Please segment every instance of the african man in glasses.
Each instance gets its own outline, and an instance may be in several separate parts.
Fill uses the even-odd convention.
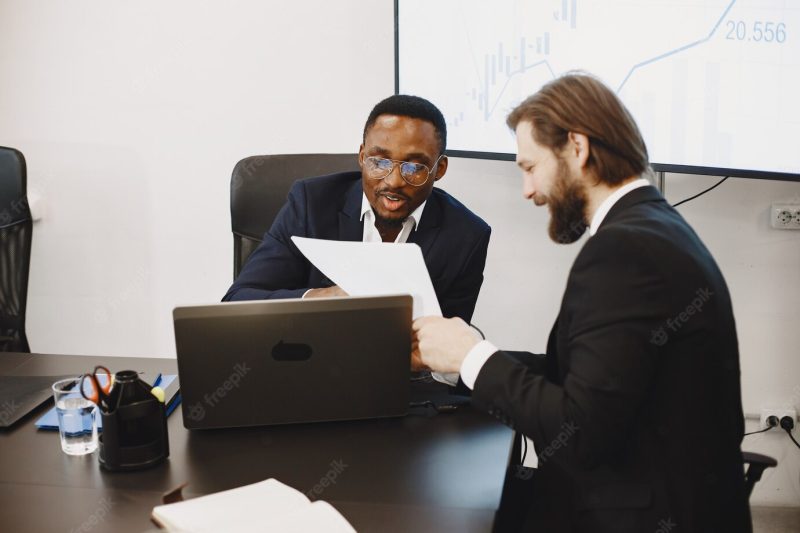
[[[446,124],[440,111],[430,101],[414,96],[394,95],[378,103],[367,118],[358,157],[361,170],[304,179],[295,182],[283,207],[257,250],[253,253],[223,300],[227,301],[288,298],[341,296],[345,294],[310,263],[290,240],[291,235],[347,241],[415,243],[420,246],[444,317],[461,317],[467,324],[472,316],[483,279],[483,272],[490,235],[490,227],[462,204],[433,184],[444,176],[448,166],[448,160],[444,153],[446,146]]]

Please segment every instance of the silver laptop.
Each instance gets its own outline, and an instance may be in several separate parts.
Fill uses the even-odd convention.
[[[407,295],[393,296],[278,300],[222,303],[213,305],[177,307],[173,312],[184,426],[190,429],[220,428],[399,416],[407,414],[409,398],[412,298]]]

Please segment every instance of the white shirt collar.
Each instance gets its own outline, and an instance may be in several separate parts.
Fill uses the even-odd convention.
[[[651,185],[646,178],[640,178],[620,187],[616,190],[602,202],[596,211],[592,219],[589,230],[590,236],[594,236],[606,216],[610,210],[620,199],[631,191],[638,188]]]
[[[369,237],[377,234],[377,230],[374,225],[374,214],[371,206],[365,194],[362,191],[362,203],[360,216],[360,220],[364,221],[364,236],[363,241],[366,243],[374,239]],[[428,200],[425,200],[404,220],[402,229],[395,242],[400,243],[406,242],[412,230],[419,225],[423,211]],[[378,235],[377,241],[381,241]]]

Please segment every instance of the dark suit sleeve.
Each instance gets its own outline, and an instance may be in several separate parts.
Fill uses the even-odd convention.
[[[461,317],[465,322],[470,323],[483,281],[483,273],[491,230],[487,225],[474,243],[473,247],[464,263],[461,271],[446,292],[439,297],[441,310],[444,317]]]
[[[510,357],[526,367],[530,371],[534,373],[543,375],[546,374],[546,354],[538,354],[522,351],[515,351],[503,350],[504,354]]]
[[[222,301],[255,300],[291,298],[300,298],[308,288],[307,284],[311,265],[291,241],[291,236],[307,236],[306,201],[305,190],[302,182],[296,182],[291,189],[286,203],[279,212],[272,226],[265,235],[262,243],[248,259],[240,274],[224,297]]]
[[[473,393],[474,402],[533,440],[541,461],[554,460],[566,468],[585,468],[612,461],[614,454],[624,454],[629,431],[647,413],[643,401],[657,369],[658,343],[653,340],[668,313],[669,306],[664,281],[650,255],[629,236],[605,230],[590,239],[576,261],[570,276],[559,321],[559,349],[567,351],[569,366],[557,384],[550,376],[543,376],[502,351],[491,356],[478,375]]]

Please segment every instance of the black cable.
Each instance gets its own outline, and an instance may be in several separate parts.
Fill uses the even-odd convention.
[[[471,327],[477,331],[481,336],[483,340],[486,340],[486,336],[484,334],[478,327],[473,324],[469,324],[470,326]]]
[[[455,412],[458,408],[458,404],[440,404],[438,405],[434,402],[430,400],[423,400],[425,401],[411,402],[409,404],[409,408],[418,408],[422,407],[427,408],[431,408],[438,413],[450,413]]]
[[[749,433],[745,433],[744,436],[766,432],[767,431],[778,426],[779,422],[777,416],[773,415],[767,417],[765,421],[767,425],[767,427],[761,430],[755,431]]]
[[[800,448],[800,444],[794,437],[789,429],[785,429],[789,437],[798,448]]]
[[[797,441],[792,434],[792,430],[793,430],[795,426],[793,417],[787,416],[783,416],[780,420],[780,427],[785,430],[787,434],[794,444],[800,449],[800,445]]]
[[[527,454],[527,438],[523,435],[521,433],[521,437],[523,446],[523,452],[521,461],[520,465],[524,465]]]
[[[771,426],[761,430],[745,433],[744,436],[746,436],[761,433],[768,431],[774,428],[776,426]]]
[[[707,189],[695,195],[680,201],[672,205],[672,207],[676,207],[682,204],[697,198],[698,197],[705,194],[718,186],[728,179],[731,176],[726,176],[714,185]]]

